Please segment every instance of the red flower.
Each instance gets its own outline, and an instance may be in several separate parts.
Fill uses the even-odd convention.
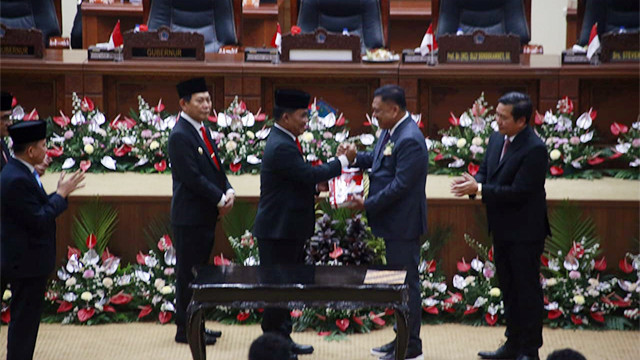
[[[154,164],[154,169],[159,172],[163,172],[166,170],[167,166],[166,162],[164,159]]]
[[[455,308],[451,306],[446,306],[448,307],[444,307],[443,310],[449,313],[453,313],[452,314],[456,312]]]
[[[356,323],[361,326],[363,326],[363,322],[362,318],[359,317],[354,315],[352,316],[352,320]]]
[[[472,307],[474,306],[467,305],[467,309],[464,311],[463,315],[469,315],[475,313],[479,310],[477,307]],[[491,325],[493,325],[492,323]]]
[[[442,153],[439,154],[434,157],[434,161],[438,161],[443,159],[444,157]]]
[[[607,264],[604,256],[599,260],[595,261],[594,268],[595,270],[602,271],[606,270]]]
[[[92,233],[88,235],[86,239],[86,245],[89,249],[93,249],[95,246],[97,242],[97,238],[96,238],[95,234]]]
[[[239,108],[242,111],[240,112],[245,112],[247,109],[246,105],[244,101],[240,101]]]
[[[602,312],[591,312],[590,315],[595,321],[602,323],[604,323],[605,320]]]
[[[613,135],[617,136],[622,133],[623,134],[628,132],[628,128],[626,125],[617,123],[618,122],[615,122],[610,126],[610,130]]]
[[[457,119],[454,114],[451,112],[450,114],[449,121],[452,126],[458,126],[460,125],[460,121],[458,117]]]
[[[436,271],[436,268],[437,264],[435,260],[429,260],[431,261],[427,262],[427,269],[428,273],[432,273]]]
[[[597,116],[597,111],[592,108],[591,107],[589,111],[589,115],[593,121],[594,120],[595,120]]]
[[[630,306],[632,304],[631,301],[632,300],[626,300],[622,299],[619,295],[616,294],[615,296],[617,299],[611,302],[616,306],[617,306],[621,308],[625,308]]]
[[[68,246],[68,252],[67,256],[69,260],[74,254],[78,256],[76,257],[80,258],[81,254],[81,252],[79,249]]]
[[[363,122],[363,126],[370,126],[372,125],[370,121],[368,120],[367,120]]]
[[[39,119],[39,116],[37,110],[34,108],[31,112],[25,115],[24,114],[23,121],[34,121]]]
[[[558,108],[559,112],[567,114],[572,113],[574,109],[574,105],[572,101],[568,96],[564,96],[558,103]]]
[[[153,309],[151,305],[144,305],[146,306],[141,306],[137,307],[142,311],[139,312],[138,317],[139,319],[144,317],[148,315],[152,312]]]
[[[389,308],[385,308],[385,314],[386,316],[390,316],[394,314],[395,313],[395,309]]]
[[[123,118],[121,118],[121,114],[119,114],[111,121],[109,126],[114,130],[119,128],[122,123],[127,129],[131,129],[136,125],[136,121],[135,120],[131,118],[126,116]]]
[[[458,302],[462,300],[463,297],[461,293],[457,292],[459,293],[450,293],[451,296],[443,301],[446,303],[449,304],[453,304]]]
[[[14,97],[12,98],[12,102],[11,106],[12,108],[16,106],[17,106],[18,102],[16,97]]]
[[[331,335],[332,332],[330,331],[324,331],[316,333],[319,335],[317,336],[327,336]]]
[[[136,256],[136,262],[140,265],[144,265],[146,264],[145,260],[145,256],[140,250]]]
[[[119,293],[115,295],[110,298],[109,303],[111,303],[117,305],[123,305],[128,303],[132,301],[133,297],[132,295],[127,294],[122,291],[119,292]]]
[[[552,320],[557,318],[561,316],[562,315],[562,311],[558,309],[552,309],[554,310],[549,310],[548,315],[548,319]]]
[[[299,26],[293,25],[292,27],[291,25],[291,30],[290,30],[292,35],[296,35],[301,33],[301,28]]]
[[[105,305],[103,308],[103,311],[106,312],[116,313],[116,311],[114,307],[109,305]]]
[[[387,323],[382,318],[378,316],[372,311],[371,311],[369,315],[370,320],[375,324],[379,326],[383,326]]]
[[[488,250],[488,255],[489,261],[493,262],[494,254],[494,248],[492,245],[489,251]]]
[[[544,116],[542,115],[537,111],[536,110],[534,121],[536,123],[534,124],[539,126],[543,124],[544,120]]]
[[[80,321],[80,322],[84,322],[92,318],[95,313],[95,309],[93,308],[84,308],[79,310],[77,316]]]
[[[231,263],[231,261],[229,259],[225,259],[222,253],[218,256],[215,256],[214,259],[214,265],[219,266],[230,265]]]
[[[260,122],[262,122],[266,120],[266,114],[262,113],[260,113],[255,116],[255,121]]]
[[[335,126],[341,126],[345,125],[346,120],[342,113],[336,121]]]
[[[170,321],[172,317],[172,313],[167,311],[163,311],[158,314],[158,318],[161,324],[164,324]]]
[[[426,313],[434,315],[437,315],[439,312],[436,306],[431,306],[427,307],[423,307],[423,309]]]
[[[611,160],[616,159],[622,156],[623,154],[619,152],[615,151],[612,155],[607,158]]]
[[[48,156],[52,158],[61,156],[63,153],[63,147],[55,147],[54,145],[54,147],[47,149],[46,153],[47,155]]]
[[[548,258],[544,255],[541,255],[540,258],[541,264],[546,267],[548,267],[548,262],[549,262]]]
[[[298,318],[304,313],[301,310],[295,309],[290,312],[290,316],[294,318]]]
[[[139,27],[139,31],[142,32],[147,32],[148,30],[148,26],[145,24],[141,24]]]
[[[350,324],[349,320],[345,318],[346,319],[339,319],[335,321],[336,326],[343,332],[348,328]]]
[[[632,272],[633,270],[633,269],[632,265],[627,262],[626,259],[627,258],[622,258],[619,262],[619,267],[624,273],[628,274]]]
[[[243,322],[248,319],[250,315],[249,312],[240,312],[236,317],[236,318],[239,322]]]
[[[573,242],[572,248],[570,249],[569,254],[570,255],[578,259],[580,259],[584,254],[584,247],[579,243]]]
[[[131,146],[127,145],[128,144],[124,144],[116,148],[114,148],[114,153],[116,157],[120,157],[124,156],[130,152],[131,152],[132,149]]]
[[[343,249],[335,244],[334,242],[334,249],[329,255],[331,258],[336,259],[340,257],[343,253]]]
[[[3,323],[7,324],[9,323],[11,318],[10,313],[10,309],[8,308],[4,310],[3,310],[0,315],[0,319]]]
[[[597,157],[591,158],[587,160],[588,164],[592,165],[592,166],[600,164],[604,162],[604,159],[598,156]]]
[[[160,239],[157,244],[158,249],[162,251],[165,251],[172,246],[172,241],[169,235],[168,234],[164,234]]]
[[[93,102],[90,98],[86,97],[84,97],[81,103],[81,110],[84,112],[86,112],[94,110],[95,106]]]
[[[242,163],[240,162],[236,163],[231,163],[229,166],[230,170],[235,173],[235,172],[239,172],[242,166]]]
[[[563,168],[558,166],[551,166],[550,169],[550,173],[554,176],[561,176],[564,172]]]
[[[466,272],[470,270],[471,266],[470,264],[466,263],[465,259],[463,257],[461,262],[457,262],[457,268],[459,272]]]
[[[67,312],[72,309],[73,305],[69,302],[65,301],[61,301],[59,306],[57,310],[57,313],[62,313]]]
[[[165,105],[162,102],[162,98],[161,98],[158,103],[158,105],[154,108],[157,114],[161,112],[165,109]]]
[[[217,117],[212,115],[209,115],[208,117],[208,121],[213,123],[217,123]]]
[[[311,165],[315,167],[315,166],[319,166],[323,164],[322,160],[320,159],[318,159],[313,161],[312,160]]]
[[[70,118],[67,116],[61,111],[60,112],[61,116],[55,116],[53,117],[53,121],[62,128],[66,127],[70,122]]]
[[[322,321],[326,321],[326,316],[318,314],[315,314],[318,319]]]
[[[480,166],[475,164],[471,162],[470,162],[467,169],[469,174],[473,176],[475,176],[479,170]]]
[[[80,163],[80,169],[85,172],[90,168],[92,163],[91,162],[90,160],[82,160]]]
[[[485,320],[490,326],[494,326],[496,323],[498,319],[498,315],[497,314],[493,315],[486,313],[485,316]]]
[[[583,322],[582,318],[579,317],[574,314],[571,315],[571,320],[575,325],[579,325],[583,324]]]

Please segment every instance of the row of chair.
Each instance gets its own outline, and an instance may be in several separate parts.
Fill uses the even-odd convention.
[[[349,33],[360,35],[365,48],[387,47],[387,39],[384,13],[388,13],[389,0],[292,0],[292,8],[297,15],[297,24],[303,32],[311,32],[320,26],[332,32],[342,32],[345,28]],[[205,52],[217,52],[220,47],[226,45],[236,45],[240,43],[236,24],[238,17],[233,15],[238,7],[234,2],[242,0],[149,0],[150,6],[148,24],[149,30],[154,30],[163,25],[167,25],[174,31],[195,31],[205,36]],[[515,34],[519,36],[522,44],[527,44],[531,38],[525,14],[523,0],[431,0],[438,12],[436,37],[461,31],[468,34],[479,28],[489,34]],[[639,0],[586,0],[583,24],[578,44],[584,45],[588,42],[590,30],[594,23],[598,23],[598,34],[623,29],[627,31],[637,31],[639,27]],[[50,36],[60,36],[60,27],[57,20],[53,0],[1,0],[0,5],[0,23],[15,28],[37,28],[43,32],[45,44]],[[82,30],[80,4],[71,35],[71,47],[82,47]]]

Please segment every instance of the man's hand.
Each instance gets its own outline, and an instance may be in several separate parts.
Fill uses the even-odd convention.
[[[325,182],[318,183],[317,186],[317,191],[320,192],[325,192],[329,191],[329,186],[327,181],[323,181]]]
[[[354,196],[352,200],[348,202],[346,206],[344,207],[356,210],[364,210],[365,208],[364,203],[364,199],[360,196]]]
[[[219,218],[221,218],[230,212],[233,207],[235,200],[235,193],[228,193],[226,196],[225,204],[220,208],[219,209]]]
[[[336,156],[344,155],[348,158],[347,159],[350,164],[355,160],[357,153],[357,149],[355,144],[351,143],[341,143],[338,148],[336,152]]]
[[[463,173],[462,177],[455,178],[451,184],[451,192],[457,197],[468,195],[476,194],[478,190],[478,184],[474,177],[467,173]]]
[[[64,198],[67,198],[69,194],[80,188],[84,187],[85,185],[80,183],[85,179],[85,172],[81,170],[78,170],[72,174],[70,178],[65,178],[67,173],[64,172],[62,173],[58,182],[56,193],[57,193]]]
[[[47,155],[45,155],[45,158],[42,163],[35,166],[35,169],[40,177],[42,177],[45,173],[46,170],[49,166],[52,161],[52,159]]]

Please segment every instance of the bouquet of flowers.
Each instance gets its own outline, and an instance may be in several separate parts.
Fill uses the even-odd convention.
[[[217,113],[209,118],[209,124],[212,138],[217,144],[221,162],[225,169],[229,169],[233,174],[248,173],[258,173],[267,136],[270,132],[271,121],[259,110],[255,115],[247,110],[245,103],[236,96],[227,109]]]
[[[615,290],[615,294],[606,298],[620,309],[622,310],[622,315],[627,319],[633,321],[629,327],[636,328],[637,322],[640,317],[640,254],[627,253],[624,258],[619,261],[619,268],[623,274],[617,280],[617,286],[614,286]]]
[[[232,237],[231,236],[228,238],[229,242],[235,253],[235,258],[236,262],[244,265],[245,266],[254,266],[259,265],[260,261],[258,251],[258,246],[251,232],[246,229],[244,234],[238,238]]]
[[[543,116],[536,111],[535,118],[535,131],[546,144],[549,155],[549,171],[552,176],[579,177],[591,178],[602,176],[599,171],[594,170],[595,166],[605,161],[608,151],[597,150],[591,143],[595,136],[595,130],[591,127],[598,113],[592,109],[580,115],[574,124],[572,120],[574,108],[573,102],[566,96],[558,101],[555,115],[550,109]]]
[[[138,314],[138,319],[143,319],[149,315],[156,316],[161,325],[171,321],[173,313],[175,313],[175,288],[176,278],[175,274],[176,252],[169,235],[165,234],[157,241],[157,251],[153,250],[149,250],[147,254],[139,252],[136,258],[137,265],[134,266],[131,272],[126,275],[130,278],[131,283],[135,288],[135,299],[132,303],[140,310]]]
[[[49,317],[45,317],[45,321],[60,321],[64,324],[68,323],[95,324],[116,321],[125,321],[129,318],[126,313],[118,313],[116,307],[127,304],[132,300],[133,296],[124,290],[128,284],[127,277],[120,268],[120,259],[109,253],[108,248],[99,256],[95,248],[97,241],[95,235],[91,234],[86,239],[87,251],[83,252],[76,248],[68,248],[67,263],[57,271],[57,278],[52,281],[45,297],[52,307],[57,307],[55,314]]]
[[[422,260],[418,267],[421,285],[421,291],[422,307],[424,312],[423,319],[429,321],[435,320],[434,316],[438,315],[440,311],[445,309],[444,301],[447,296],[447,289],[446,278],[442,270],[438,268],[436,260],[426,255],[430,247],[430,241],[425,241],[421,248]]]
[[[80,169],[87,170],[94,164],[101,164],[105,169],[116,171],[116,162],[111,155],[111,145],[105,129],[106,117],[95,106],[92,100],[86,96],[82,100],[73,92],[73,113],[71,119],[61,111],[59,116],[54,116],[49,122],[51,133],[47,145],[49,149],[46,154],[53,160],[49,167],[55,171],[64,170]]]
[[[498,128],[493,115],[489,113],[494,109],[486,103],[483,92],[480,97],[474,101],[473,105],[458,117],[451,113],[449,118],[450,128],[439,130],[442,137],[439,142],[435,142],[433,147],[436,154],[433,160],[436,174],[460,174],[465,171],[472,175],[476,175],[483,160],[489,137]]]
[[[616,171],[614,177],[632,179],[640,179],[640,119],[632,124],[631,128],[625,125],[615,122],[610,126],[610,130],[613,135],[617,136],[617,144],[612,148],[613,154],[610,158],[620,158],[627,162],[631,169]]]
[[[303,153],[307,161],[315,165],[324,163],[335,155],[338,145],[348,137],[348,129],[345,127],[346,121],[342,114],[337,116],[335,111],[329,104],[322,100],[318,100],[314,98],[314,102],[309,105],[309,116],[308,129],[299,137]]]

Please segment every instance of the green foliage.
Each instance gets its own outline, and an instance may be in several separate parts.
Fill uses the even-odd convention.
[[[446,243],[450,240],[453,229],[451,225],[445,226],[434,226],[430,227],[428,233],[420,238],[420,243],[422,244],[421,249],[421,255],[422,259],[428,260],[435,259],[438,255]]]
[[[101,202],[97,197],[95,200],[80,207],[77,214],[74,218],[74,225],[72,231],[72,238],[77,246],[83,253],[87,251],[86,239],[90,234],[94,234],[98,240],[95,249],[98,254],[102,254],[115,230],[118,222],[118,212],[111,206]]]
[[[255,206],[249,202],[239,201],[237,198],[232,209],[227,215],[222,218],[222,221],[225,232],[225,236],[237,238],[241,237],[247,229],[252,229],[253,227],[257,210]]]
[[[565,254],[569,253],[574,243],[578,243],[584,240],[583,244],[584,248],[590,248],[595,245],[599,246],[599,241],[596,235],[596,230],[594,221],[589,217],[585,217],[580,209],[575,205],[566,200],[550,214],[549,221],[552,235],[548,237],[545,243],[545,252],[556,255],[560,253]],[[594,254],[597,255],[600,250]]]
[[[173,239],[173,236],[170,224],[170,215],[167,213],[161,214],[151,219],[147,227],[143,230],[146,242],[149,247],[149,249],[154,250],[157,248],[157,243],[162,236],[167,235]]]

